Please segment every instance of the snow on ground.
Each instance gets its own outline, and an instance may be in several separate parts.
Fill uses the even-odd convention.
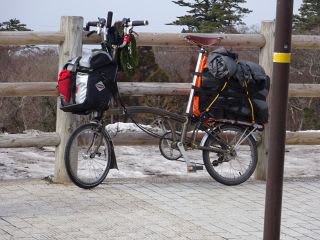
[[[177,176],[200,177],[209,176],[206,170],[195,173],[187,173],[186,168],[186,164],[182,162],[170,161],[164,158],[160,152],[157,145],[134,146],[115,146],[115,152],[117,159],[119,170],[113,169],[108,173],[108,178],[141,178],[151,176]],[[54,174],[54,147],[46,147],[41,149],[37,148],[0,148],[0,180],[9,179],[43,178]],[[285,170],[284,177],[311,177],[320,176],[320,145],[286,145]],[[108,128],[108,132],[112,132],[116,128],[118,132],[129,131],[142,131],[137,129],[132,125],[117,124]],[[196,163],[202,163],[202,152],[195,150],[190,152],[191,160],[197,160]]]
[[[187,173],[185,163],[167,160],[161,156],[158,146],[115,146],[115,150],[117,158],[119,170],[110,170],[107,178],[137,178],[146,177],[154,175],[159,176],[186,176],[191,177],[208,176],[206,170],[195,173]],[[8,149],[4,148],[0,149],[0,180],[7,179],[42,178],[46,177],[54,173],[54,147],[47,147],[42,149],[34,148],[12,148]],[[320,146],[308,145],[302,145],[298,146],[286,146],[285,170],[284,177],[309,177],[320,176]],[[201,153],[191,155],[193,156],[197,155],[201,160]]]

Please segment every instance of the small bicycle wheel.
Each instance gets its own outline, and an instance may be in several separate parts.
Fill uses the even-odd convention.
[[[225,151],[217,153],[212,150],[203,150],[203,159],[205,167],[212,178],[221,183],[227,185],[237,185],[247,181],[253,173],[256,167],[257,161],[257,148],[255,139],[250,135],[248,136],[246,129],[237,126],[225,125],[214,130],[214,132],[207,139],[204,144],[205,147],[217,148]]]
[[[159,149],[161,153],[166,159],[171,160],[175,160],[179,159],[182,155],[179,150],[177,146],[177,142],[179,141],[180,137],[181,134],[177,132],[174,134],[173,135],[171,131],[169,131],[163,135],[160,139],[159,144]]]
[[[100,125],[94,123],[90,123],[81,126],[74,131],[68,140],[65,151],[65,163],[67,172],[73,183],[82,188],[88,189],[98,186],[106,177],[110,168],[111,158],[111,149],[110,138]]]

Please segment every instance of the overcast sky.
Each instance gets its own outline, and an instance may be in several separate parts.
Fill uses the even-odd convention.
[[[164,25],[175,20],[177,16],[183,16],[187,9],[174,4],[171,0],[93,0],[86,1],[80,0],[0,0],[0,22],[6,21],[12,18],[16,18],[33,30],[38,31],[58,31],[60,27],[60,16],[83,16],[85,21],[93,21],[100,17],[105,17],[108,11],[114,11],[114,20],[120,20],[124,17],[128,17],[132,20],[149,20],[149,27],[141,27],[136,31],[161,32],[180,32],[182,27]],[[248,0],[244,6],[254,11],[243,19],[247,25],[258,25],[263,20],[272,20],[275,18],[276,6],[276,0]],[[296,14],[303,0],[295,0],[294,11]]]

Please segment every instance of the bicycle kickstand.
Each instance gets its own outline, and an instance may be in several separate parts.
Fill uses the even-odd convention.
[[[187,171],[190,172],[196,172],[198,170],[203,170],[203,166],[199,166],[191,162],[189,157],[186,151],[182,142],[178,142],[177,145],[178,148],[183,157],[186,162],[187,166]]]

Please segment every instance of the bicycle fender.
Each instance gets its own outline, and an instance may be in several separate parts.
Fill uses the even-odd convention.
[[[208,132],[207,134],[206,132],[205,134],[201,140],[200,145],[202,147],[204,147],[204,145],[207,140],[209,136]]]
[[[110,141],[111,147],[111,158],[110,169],[115,169],[119,170],[119,167],[118,169],[115,153],[113,143],[114,142]]]

